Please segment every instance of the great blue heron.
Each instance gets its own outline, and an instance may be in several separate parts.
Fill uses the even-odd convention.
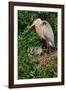
[[[48,50],[49,48],[49,46],[54,47],[55,47],[54,42],[54,36],[53,31],[51,26],[46,20],[42,20],[39,18],[37,19],[36,19],[30,27],[31,29],[34,25],[35,27],[37,35],[38,33],[39,38],[46,40],[47,46]]]

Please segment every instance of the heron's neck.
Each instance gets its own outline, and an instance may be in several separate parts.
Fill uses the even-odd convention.
[[[35,25],[35,27],[36,31],[40,30],[41,26],[42,25]]]

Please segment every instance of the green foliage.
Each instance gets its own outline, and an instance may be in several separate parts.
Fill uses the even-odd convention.
[[[57,75],[57,64],[50,66],[46,68],[40,69],[38,71],[37,66],[37,58],[39,57],[31,55],[27,53],[27,49],[30,47],[35,46],[35,47],[37,46],[41,46],[45,45],[43,43],[38,37],[35,31],[35,28],[32,28],[31,33],[29,30],[29,33],[27,27],[31,25],[35,19],[40,18],[43,20],[47,20],[51,25],[53,29],[55,41],[55,47],[57,47],[57,13],[55,12],[43,12],[37,11],[39,12],[33,11],[24,11],[18,10],[18,78],[21,79],[36,78],[56,77]]]

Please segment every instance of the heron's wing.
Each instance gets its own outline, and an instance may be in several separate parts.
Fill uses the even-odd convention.
[[[54,46],[54,36],[52,28],[50,25],[44,25],[43,28],[43,33],[46,40],[51,46]]]

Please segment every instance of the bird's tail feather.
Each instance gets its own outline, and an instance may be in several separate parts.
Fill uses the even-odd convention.
[[[49,44],[51,47],[55,47],[55,44],[53,42],[49,42]]]

